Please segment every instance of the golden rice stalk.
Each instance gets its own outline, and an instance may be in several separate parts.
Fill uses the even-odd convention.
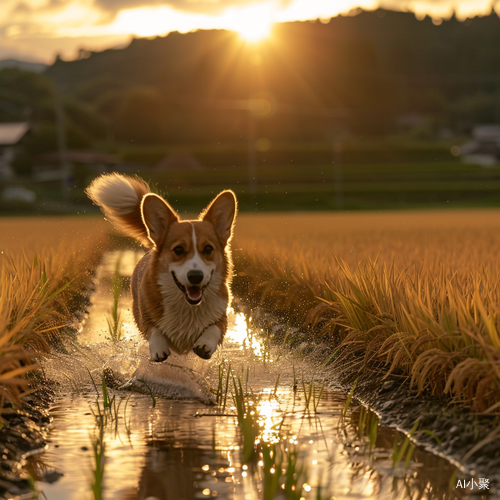
[[[363,367],[369,362],[383,363],[386,367],[381,376],[396,373],[407,376],[420,391],[427,390],[436,394],[447,393],[458,401],[471,403],[475,409],[484,410],[498,401],[500,384],[498,307],[500,296],[498,282],[487,268],[472,273],[459,275],[441,264],[436,268],[426,268],[398,271],[395,265],[368,260],[353,269],[340,259],[335,259],[336,273],[321,283],[317,272],[302,273],[302,266],[307,264],[299,259],[277,265],[261,256],[254,258],[246,256],[248,262],[253,264],[245,271],[255,279],[249,289],[259,297],[262,305],[281,311],[286,310],[292,316],[320,328],[320,335],[334,340],[354,355],[363,358]],[[312,293],[316,293],[316,301],[311,301]]]
[[[0,414],[6,400],[20,407],[22,397],[28,389],[28,384],[24,377],[26,373],[36,368],[36,357],[50,350],[50,342],[58,336],[60,330],[71,323],[72,315],[69,305],[80,288],[87,285],[89,277],[87,270],[95,267],[98,258],[105,247],[104,244],[96,245],[97,237],[102,238],[102,234],[97,233],[96,238],[90,237],[70,243],[63,241],[56,245],[49,245],[29,258],[24,251],[0,252]]]

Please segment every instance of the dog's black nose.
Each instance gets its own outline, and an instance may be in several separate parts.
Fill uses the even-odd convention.
[[[204,275],[202,271],[200,270],[191,270],[187,273],[187,277],[190,283],[194,285],[197,285],[201,283],[203,279]]]

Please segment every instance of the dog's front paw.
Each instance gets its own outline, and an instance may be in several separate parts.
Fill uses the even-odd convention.
[[[200,358],[205,359],[210,359],[214,351],[211,350],[208,346],[204,344],[205,345],[196,345],[193,349],[194,353],[198,355]]]
[[[221,337],[221,331],[217,325],[211,325],[205,330],[198,340],[193,348],[193,350],[200,358],[205,359],[210,359],[213,354],[216,350],[218,344]]]
[[[170,354],[170,350],[167,339],[162,333],[155,329],[154,329],[151,334],[148,340],[149,341],[150,355],[151,360],[155,362],[161,362],[167,359]]]

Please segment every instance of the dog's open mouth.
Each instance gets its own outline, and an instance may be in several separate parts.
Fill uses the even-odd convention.
[[[198,305],[201,301],[203,297],[203,292],[208,285],[208,284],[202,287],[194,285],[192,286],[186,287],[179,282],[174,272],[172,270],[172,274],[174,281],[179,289],[183,292],[188,303],[192,305]]]

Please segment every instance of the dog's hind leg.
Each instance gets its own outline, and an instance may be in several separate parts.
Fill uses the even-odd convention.
[[[205,359],[210,359],[217,347],[221,340],[222,334],[221,329],[216,325],[211,325],[204,331],[197,341],[193,349],[193,350],[200,358]]]
[[[150,335],[148,339],[150,351],[150,356],[152,361],[159,362],[166,360],[170,354],[170,350],[167,339],[157,328],[152,328]]]

